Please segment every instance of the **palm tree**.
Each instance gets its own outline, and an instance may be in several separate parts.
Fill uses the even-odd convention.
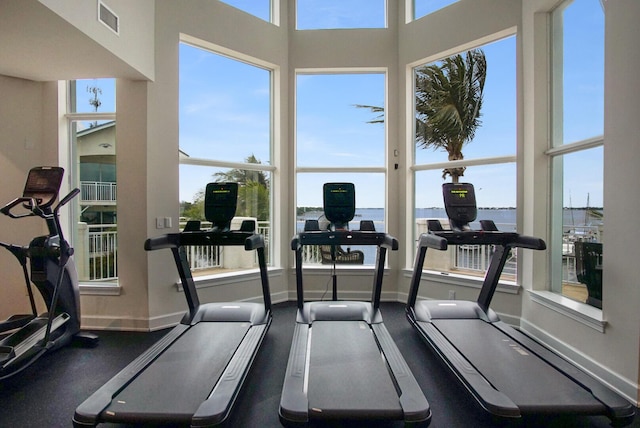
[[[255,217],[259,220],[268,220],[269,216],[269,179],[263,171],[257,171],[241,169],[232,169],[226,172],[219,172],[213,175],[217,182],[231,181],[239,183],[238,196],[237,215]],[[261,164],[261,161],[252,154],[245,159],[245,163]]]
[[[227,181],[232,182],[237,182],[242,185],[252,182],[256,182],[268,188],[268,179],[263,171],[257,171],[241,169],[232,169],[227,172],[218,172],[214,174],[214,178],[219,182]],[[257,164],[261,164],[260,160],[256,158],[254,154],[252,154],[245,159],[245,163]]]
[[[448,161],[463,160],[462,151],[463,147],[474,138],[475,132],[481,123],[480,119],[484,87],[487,67],[485,55],[481,49],[473,49],[463,54],[458,54],[444,59],[439,63],[428,65],[416,70],[416,142],[419,147],[448,151]],[[443,170],[443,178],[450,174],[453,182],[458,182],[460,176],[464,175],[464,167],[458,168],[447,168]]]
[[[269,220],[269,180],[267,176],[264,172],[241,169],[232,169],[225,172],[218,172],[213,175],[215,182],[237,182],[239,185],[236,215],[241,216],[255,217],[260,221]],[[181,216],[186,217],[192,220],[204,220],[204,202],[205,194],[204,189],[200,189],[194,196],[193,202],[181,201]],[[245,159],[246,163],[260,164],[262,162],[252,154]]]

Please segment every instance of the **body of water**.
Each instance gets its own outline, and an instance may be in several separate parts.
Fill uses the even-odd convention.
[[[470,223],[473,229],[480,229],[479,220],[493,220],[499,230],[509,232],[516,231],[516,209],[510,208],[479,208],[476,222]],[[564,226],[565,231],[574,231],[581,234],[580,228],[595,226],[602,224],[601,220],[592,218],[585,209],[565,209],[563,214]],[[358,230],[360,220],[373,220],[377,231],[386,232],[384,216],[385,212],[383,208],[365,208],[356,210],[356,215],[349,225],[349,230]],[[418,208],[416,212],[416,219],[447,219],[445,208]],[[297,218],[297,231],[303,231],[305,220],[310,219],[319,220],[321,227],[326,227],[326,220],[321,211],[310,211]],[[351,250],[359,250],[365,252],[365,264],[370,265],[375,263],[376,247],[366,247],[352,246]]]

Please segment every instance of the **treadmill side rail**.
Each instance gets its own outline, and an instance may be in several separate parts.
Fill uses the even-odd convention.
[[[497,390],[467,361],[431,323],[423,322],[419,322],[414,319],[410,318],[411,323],[416,326],[422,337],[447,365],[466,388],[475,398],[481,406],[491,413],[498,416],[512,418],[517,418],[521,417],[521,412],[519,408],[509,397]]]
[[[390,334],[383,323],[372,324],[372,328],[378,341],[378,343],[384,354],[388,365],[393,374],[398,387],[400,390],[400,402],[403,412],[405,423],[428,423],[431,418],[431,412],[430,407],[420,387]]]
[[[508,325],[502,322],[495,322],[494,326],[518,342],[528,350],[547,362],[552,366],[561,371],[577,383],[581,385],[586,389],[599,401],[607,408],[609,418],[617,425],[622,426],[628,425],[633,420],[635,413],[635,408],[630,402],[607,387],[592,376],[529,337]]]
[[[143,369],[151,364],[163,351],[180,337],[190,327],[187,325],[179,324],[148,349],[129,364],[99,389],[88,399],[78,406],[73,417],[73,427],[94,427],[101,421],[100,416],[103,411],[110,405],[114,396],[128,385]]]
[[[279,414],[282,424],[288,426],[304,426],[309,422],[308,413],[308,401],[305,389],[305,369],[307,354],[307,347],[309,332],[309,324],[296,323],[293,336],[281,397]]]
[[[263,325],[254,326],[250,329],[222,375],[209,397],[199,407],[193,416],[191,422],[191,427],[209,427],[222,423],[228,416],[238,395],[241,385],[247,376],[270,324],[272,318],[269,318],[268,323]]]

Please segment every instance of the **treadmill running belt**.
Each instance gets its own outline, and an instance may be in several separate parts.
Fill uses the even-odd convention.
[[[310,352],[308,392],[309,414],[311,418],[387,418],[402,419],[403,413],[399,402],[399,398],[385,362],[377,345],[373,332],[366,322],[358,321],[314,321],[311,330],[311,348]]]
[[[103,413],[105,421],[120,421],[124,418],[166,422],[189,421],[202,402],[206,400],[251,325],[245,322],[201,322],[191,327],[123,390],[113,398],[111,404]]]
[[[586,411],[601,411],[605,408],[590,393],[541,359],[533,355],[529,351],[488,323],[478,319],[434,320],[433,324],[496,389],[507,395],[523,412]]]

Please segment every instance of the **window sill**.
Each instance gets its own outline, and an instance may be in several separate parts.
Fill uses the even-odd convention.
[[[424,270],[420,281],[430,281],[440,283],[445,285],[449,285],[479,289],[482,289],[483,279],[484,278],[448,272],[444,272],[429,270]],[[510,281],[505,281],[501,280],[498,284],[496,291],[511,294],[519,294],[520,288],[521,288],[517,283]],[[412,270],[404,270],[404,277],[412,277]]]
[[[254,280],[260,280],[260,272],[258,268],[254,269],[249,269],[241,271],[229,272],[222,273],[203,276],[198,276],[193,278],[197,289],[201,289],[244,282]],[[282,275],[282,268],[268,268],[269,277]],[[175,283],[177,291],[182,292],[183,288],[182,283],[178,281],[179,282]]]
[[[79,284],[80,295],[114,296],[119,296],[121,293],[121,287],[116,283],[112,283],[107,282],[103,283],[83,283]]]
[[[600,332],[604,333],[607,322],[604,320],[602,310],[596,308],[586,304],[565,297],[557,293],[549,291],[545,291],[527,290],[530,294],[532,301],[556,312],[568,317]]]

